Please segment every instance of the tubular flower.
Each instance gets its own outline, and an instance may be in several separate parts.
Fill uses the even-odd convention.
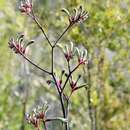
[[[57,86],[60,92],[62,88],[62,80],[56,79],[56,83],[54,80],[47,80],[47,84],[51,86]]]
[[[72,92],[73,92],[78,89],[78,88],[77,84],[79,80],[81,77],[81,75],[79,75],[76,81],[73,81],[71,77],[70,85],[72,90]]]
[[[25,54],[27,46],[28,46],[33,43],[35,42],[32,40],[26,44],[23,44],[24,36],[24,34],[20,34],[17,38],[18,39],[10,38],[10,39],[8,43],[9,44],[9,48],[13,50],[16,54]]]
[[[84,8],[81,6],[77,9],[74,9],[72,14],[70,14],[70,13],[67,9],[63,8],[62,11],[66,13],[68,16],[70,25],[81,23],[85,21],[88,17],[88,12],[82,9]]]
[[[75,89],[76,87],[77,89],[77,83],[73,81],[70,83],[70,84],[72,91],[72,93]]]
[[[32,1],[30,0],[23,0],[25,1],[21,1],[21,6],[20,4],[19,10],[23,13],[28,14],[32,12]]]
[[[47,80],[47,84],[51,86],[52,85],[58,87],[58,89],[61,93],[62,87],[62,83],[63,75],[65,74],[65,70],[62,70],[59,78],[58,77],[54,77],[57,79],[55,80]]]
[[[75,51],[74,50],[74,46],[72,42],[70,42],[70,46],[66,45],[65,48],[64,55],[67,61],[69,61],[73,58]]]
[[[34,114],[33,115],[27,114],[26,115],[26,119],[28,123],[33,125],[36,129],[37,128],[39,127],[39,120],[36,118]]]
[[[23,43],[22,45],[24,35],[22,34],[15,40],[14,38],[10,38],[9,42],[8,43],[10,48],[14,50],[13,51],[17,54],[20,53],[25,54],[25,50],[27,49],[23,46]]]
[[[39,128],[40,122],[44,122],[46,120],[45,117],[48,107],[49,106],[45,105],[42,107],[37,107],[37,108],[33,110],[31,114],[26,114],[26,118],[25,116],[27,122],[30,124],[32,124],[35,128]]]
[[[84,50],[82,51],[77,48],[76,48],[78,60],[79,64],[87,64],[87,50]]]

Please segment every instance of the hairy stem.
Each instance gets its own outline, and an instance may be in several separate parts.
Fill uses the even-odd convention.
[[[48,71],[40,67],[36,64],[34,63],[28,58],[23,54],[20,52],[19,52],[23,57],[25,59],[31,64],[40,70],[50,75],[52,74]]]
[[[46,39],[51,47],[52,47],[52,45],[49,39],[44,30],[42,26],[39,22],[35,15],[33,9],[32,11],[32,15],[29,15],[35,22],[40,30],[41,30]]]
[[[55,82],[55,84],[57,88],[59,96],[59,98],[60,102],[63,115],[64,118],[66,118],[65,106],[64,105],[63,94],[61,93],[57,84],[56,78],[55,77],[53,73],[52,75]],[[67,124],[65,122],[65,130],[69,130],[67,128]]]
[[[56,121],[60,121],[64,123],[68,122],[67,121],[67,119],[59,117],[48,117],[45,121],[45,122]]]
[[[22,115],[22,119],[21,126],[20,130],[25,130],[25,118],[26,106],[26,102],[23,102],[23,106]]]
[[[46,122],[44,120],[43,124],[44,126],[44,130],[47,130]]]
[[[54,72],[54,45],[52,48],[52,66],[51,71],[53,75]]]
[[[63,113],[63,117],[66,118],[66,114],[64,105],[63,96],[61,92],[60,94],[60,100],[62,108]]]
[[[67,129],[69,130],[69,98],[67,101],[66,114],[66,119],[68,120],[67,125]]]
[[[70,28],[72,25],[73,24],[69,24],[69,25],[63,32],[56,41],[55,40],[54,46],[54,48],[59,41]]]

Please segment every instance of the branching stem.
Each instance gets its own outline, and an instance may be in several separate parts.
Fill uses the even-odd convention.
[[[40,30],[41,30],[46,39],[51,47],[52,47],[52,45],[47,35],[42,27],[42,26],[39,22],[35,15],[33,9],[32,11],[32,15],[29,15],[35,22]]]
[[[66,80],[63,86],[63,89],[60,89],[58,85],[57,80],[54,73],[54,50],[57,44],[60,40],[65,34],[73,25],[74,24],[69,24],[65,30],[63,32],[57,39],[54,43],[52,46],[52,44],[44,30],[42,26],[39,22],[37,18],[34,13],[33,8],[31,14],[28,14],[37,25],[38,27],[42,32],[44,36],[48,42],[52,50],[51,51],[51,72],[48,71],[40,67],[36,64],[33,62],[28,58],[21,52],[18,53],[31,64],[40,70],[46,73],[47,74],[51,75],[55,83],[57,91],[58,91],[59,98],[63,114],[63,118],[65,119],[68,118],[69,106],[69,99],[67,99],[67,98],[63,91],[66,86],[67,83],[70,77],[74,71],[78,68],[80,64],[77,65],[71,72],[70,67],[69,61],[68,64],[69,75],[68,75]],[[66,130],[70,129],[68,127],[68,123],[65,123],[65,130]],[[47,130],[47,128],[45,123],[44,121],[44,126],[45,130]],[[65,106],[65,101],[67,102],[67,109]],[[56,120],[58,119],[53,119]],[[65,96],[65,99],[64,98]]]
[[[54,46],[54,48],[59,41],[64,35],[72,26],[74,24],[69,24],[68,26],[59,37],[56,41],[55,40]]]
[[[52,74],[48,71],[40,67],[36,64],[33,62],[23,54],[20,52],[19,52],[23,57],[25,59],[31,64],[40,70],[50,75]]]
[[[79,63],[72,71],[70,71],[69,75],[68,75],[64,84],[61,92],[63,92],[66,85],[69,79],[72,74],[80,65]]]

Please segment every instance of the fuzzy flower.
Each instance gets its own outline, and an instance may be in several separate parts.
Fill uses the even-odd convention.
[[[32,0],[23,0],[25,1],[21,1],[21,4],[19,8],[20,12],[27,14],[31,13],[32,11]]]
[[[66,45],[64,51],[64,55],[67,61],[70,61],[73,57],[75,52],[73,43],[71,42],[70,41],[70,46],[68,45]]]
[[[81,75],[79,75],[76,81],[72,80],[72,77],[70,81],[70,87],[71,85],[72,92],[78,89],[78,88],[77,84],[79,80],[81,77]]]
[[[67,9],[63,8],[62,11],[66,13],[69,19],[70,26],[71,25],[81,23],[85,21],[88,17],[88,12],[82,9],[84,8],[81,6],[77,9],[74,9],[72,15]]]
[[[36,128],[40,127],[39,126],[39,120],[35,117],[34,113],[33,115],[27,114],[26,114],[26,121],[30,124],[31,124]]]
[[[19,34],[17,38],[16,39],[14,38],[10,38],[10,39],[8,43],[9,44],[9,48],[13,50],[16,54],[25,54],[27,46],[28,46],[33,43],[34,43],[34,40],[29,41],[27,44],[23,44],[24,36],[24,34]]]
[[[33,110],[30,114],[26,114],[25,116],[26,120],[29,124],[31,124],[36,128],[38,129],[40,124],[40,122],[44,122],[46,120],[45,117],[48,107],[47,104],[43,104],[45,105],[42,107],[39,106]]]
[[[76,48],[78,60],[79,64],[87,64],[87,50],[82,50],[84,51],[77,49],[79,48]]]
[[[75,82],[72,78],[72,76],[69,80],[70,85],[71,89],[71,92],[69,96],[69,99],[71,97],[74,92],[82,88],[88,87],[87,86],[87,84],[86,83],[79,85],[78,84],[79,81],[81,77],[81,76],[80,74]]]
[[[23,41],[24,36],[22,33],[17,39],[11,38],[10,39],[8,43],[11,50],[12,49],[16,54],[20,53],[25,54],[25,52],[26,48],[24,47],[22,43]]]

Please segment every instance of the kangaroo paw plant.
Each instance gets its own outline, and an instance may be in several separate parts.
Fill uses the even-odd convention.
[[[73,73],[81,66],[87,64],[87,50],[78,48],[73,46],[75,45],[71,42],[68,44],[64,46],[59,44],[60,39],[66,34],[69,29],[85,21],[88,17],[88,12],[84,10],[82,6],[76,9],[74,9],[72,13],[70,12],[66,9],[62,9],[63,12],[67,15],[68,19],[68,25],[66,28],[56,40],[52,43],[49,39],[40,23],[34,13],[32,0],[22,0],[19,9],[21,13],[31,18],[33,22],[37,25],[38,29],[40,29],[43,35],[46,39],[51,49],[51,65],[49,69],[47,70],[41,67],[35,63],[30,59],[27,56],[27,48],[31,46],[30,45],[34,43],[34,39],[27,42],[25,42],[25,37],[22,33],[17,35],[16,38],[11,37],[8,43],[10,49],[16,54],[21,56],[31,64],[43,72],[47,75],[50,76],[50,79],[46,81],[48,85],[54,85],[58,93],[59,100],[61,105],[61,110],[63,114],[63,116],[59,117],[47,117],[46,113],[48,109],[47,110],[48,106],[38,107],[31,112],[33,113],[27,114],[26,113],[26,118],[27,122],[31,124],[36,130],[40,130],[41,125],[43,125],[45,130],[47,130],[46,122],[47,123],[57,120],[62,122],[64,124],[64,128],[65,130],[69,130],[69,122],[68,118],[69,112],[69,107],[70,101],[72,94],[73,94],[81,88],[88,86],[84,83],[85,84],[80,84],[79,81],[81,79],[82,75],[77,75],[77,79],[75,80]],[[62,49],[63,55],[64,53],[64,58],[66,61],[67,70],[65,69],[61,69],[61,75],[58,77],[55,72],[54,61],[56,60],[54,57],[54,52],[55,48]],[[78,60],[77,61],[73,66],[71,65],[72,61],[74,58]],[[64,88],[69,87],[66,92]],[[70,90],[70,92],[67,91]]]

